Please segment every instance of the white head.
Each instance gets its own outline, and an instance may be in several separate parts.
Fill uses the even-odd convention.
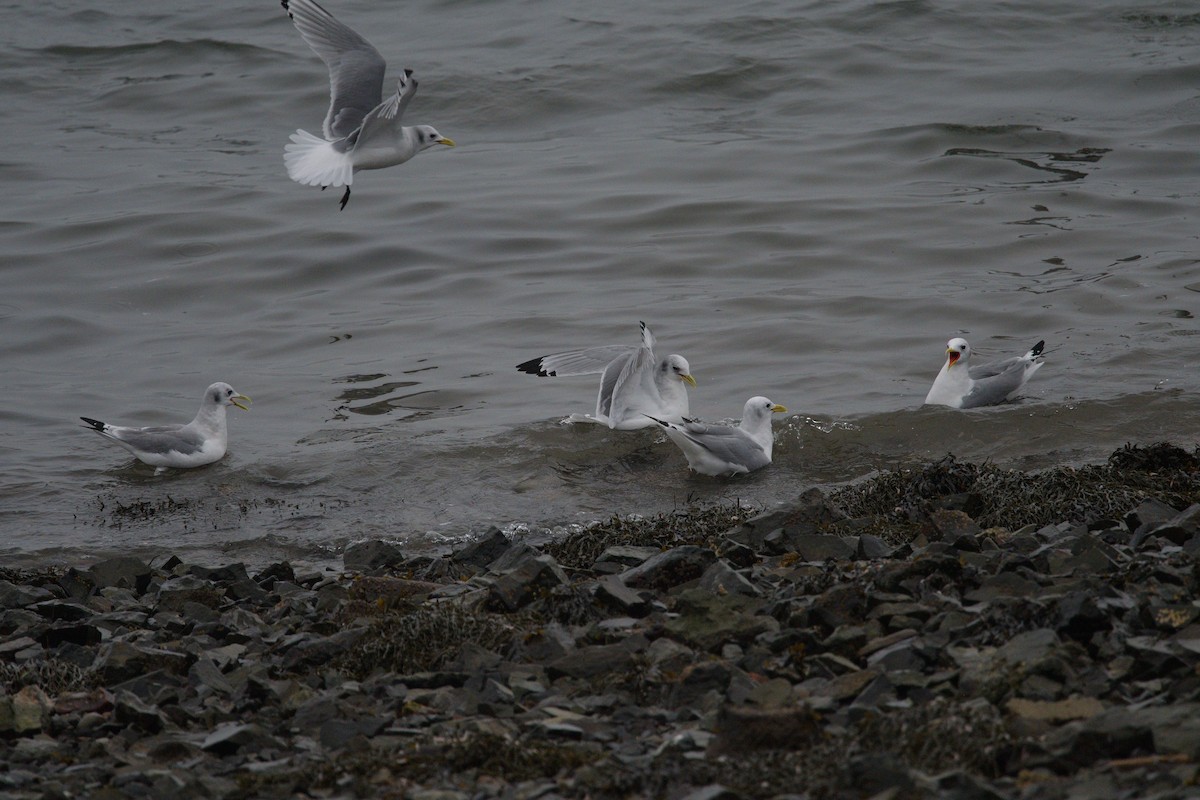
[[[772,413],[784,413],[788,410],[783,406],[775,403],[771,400],[763,396],[755,396],[746,401],[743,412],[743,424],[748,420],[770,418]]]
[[[452,147],[456,145],[452,140],[439,134],[432,126],[424,125],[418,125],[413,128],[413,133],[418,150],[423,150],[435,145],[443,145]]]
[[[694,388],[697,384],[690,372],[690,366],[686,359],[679,355],[671,354],[659,363],[659,382],[665,385],[673,385],[673,379],[679,380]]]
[[[244,403],[252,402],[249,397],[238,393],[229,384],[222,382],[216,382],[207,388],[204,399],[204,405],[218,407],[233,405],[243,410],[249,410]]]
[[[966,340],[962,338],[953,338],[947,342],[947,368],[952,367],[961,359],[965,364],[969,360],[971,352],[970,346]]]

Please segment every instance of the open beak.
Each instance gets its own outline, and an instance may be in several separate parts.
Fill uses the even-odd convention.
[[[775,413],[787,413],[787,408],[781,405],[777,404],[771,407],[771,411]]]
[[[248,404],[252,402],[250,397],[239,394],[230,398],[231,403],[235,406],[243,410],[249,410],[247,405],[242,404],[244,403]]]
[[[680,379],[685,382],[693,388],[696,388],[697,383],[693,376],[689,374],[680,374]]]
[[[951,350],[947,350],[948,356],[948,366],[953,366],[959,359],[962,355],[957,351]]]
[[[455,147],[455,142],[448,138],[443,136],[437,140],[437,144],[445,145],[451,147]]]

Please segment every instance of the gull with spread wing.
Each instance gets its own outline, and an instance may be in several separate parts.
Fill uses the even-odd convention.
[[[651,416],[678,422],[688,414],[687,386],[696,386],[688,361],[676,353],[657,360],[653,351],[656,341],[647,324],[640,322],[642,341],[639,346],[611,345],[560,352],[535,358],[517,365],[518,371],[543,377],[602,374],[594,414],[573,413],[564,421],[600,423],[617,430],[632,430],[654,426]]]
[[[329,67],[331,102],[323,127],[324,139],[300,129],[290,136],[292,143],[285,146],[284,158],[289,177],[303,185],[346,186],[339,208],[346,208],[355,171],[379,169],[403,163],[421,151],[435,145],[454,146],[454,142],[427,125],[401,126],[401,117],[418,88],[412,70],[403,69],[396,93],[385,100],[382,95],[386,64],[380,53],[360,35],[340,22],[313,0],[282,0],[281,4],[288,12],[302,37]]]

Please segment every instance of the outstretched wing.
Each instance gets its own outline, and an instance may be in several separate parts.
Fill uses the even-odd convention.
[[[386,63],[381,54],[360,35],[340,22],[313,0],[282,0],[282,6],[287,9],[300,35],[329,67],[331,104],[323,125],[325,139],[334,140],[346,137],[360,127],[369,113],[381,104]]]
[[[631,355],[637,348],[627,345],[610,345],[555,353],[531,359],[518,365],[516,369],[522,372],[543,377],[587,375],[603,373],[610,364],[619,357]]]

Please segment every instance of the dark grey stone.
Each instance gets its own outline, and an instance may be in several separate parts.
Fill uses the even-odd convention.
[[[149,585],[153,574],[151,567],[141,560],[130,556],[121,556],[98,562],[87,571],[97,589],[112,587],[126,588],[139,595],[145,592]]]
[[[486,567],[498,558],[511,546],[511,542],[497,526],[491,526],[483,535],[451,554],[451,560],[459,563],[463,563],[482,568]]]
[[[370,540],[348,546],[343,553],[343,565],[346,570],[353,571],[371,573],[399,566],[406,560],[399,547],[388,542],[377,540]]]
[[[684,545],[657,554],[638,566],[621,573],[621,580],[630,587],[663,590],[698,579],[707,567],[716,561],[716,555],[711,549],[690,545]]]

